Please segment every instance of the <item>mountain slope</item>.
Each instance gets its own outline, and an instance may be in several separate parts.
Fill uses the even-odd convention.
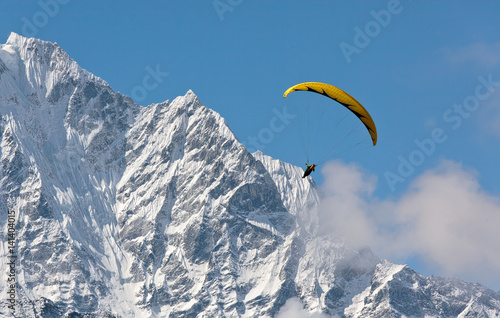
[[[94,317],[269,317],[276,315],[288,299],[298,297],[309,312],[353,317],[430,315],[443,316],[482,314],[486,317],[500,316],[500,296],[481,286],[434,277],[426,278],[405,267],[379,260],[369,249],[353,250],[340,239],[318,234],[317,210],[322,194],[311,178],[301,179],[302,169],[258,153],[250,154],[238,140],[220,115],[205,107],[192,91],[171,101],[142,107],[110,88],[106,82],[79,67],[57,44],[22,37],[13,33],[0,49],[0,152],[0,222],[3,238],[0,253],[5,258],[8,252],[6,237],[8,211],[16,211],[17,293],[18,306],[15,315],[30,317],[56,317],[79,313]],[[3,262],[0,268],[5,273],[8,266]],[[2,308],[0,313],[9,314],[8,308]],[[6,288],[0,285],[1,292],[6,294]]]

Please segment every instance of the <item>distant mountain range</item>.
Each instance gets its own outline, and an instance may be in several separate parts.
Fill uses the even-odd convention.
[[[310,178],[302,179],[302,169],[257,152],[252,154],[241,144],[220,115],[204,106],[192,91],[174,100],[142,107],[110,87],[105,81],[81,68],[56,44],[22,36],[12,33],[6,43],[0,46],[0,152],[1,273],[8,273],[10,252],[16,253],[15,280],[16,317],[275,317],[289,299],[297,299],[309,314],[348,317],[500,317],[500,295],[483,286],[458,280],[423,276],[406,266],[392,264],[378,258],[368,249],[352,249],[340,238],[318,234],[317,208],[323,194]],[[9,219],[15,213],[15,234],[9,237]],[[8,284],[0,284],[4,301],[10,297]],[[14,312],[7,306],[1,306],[0,315],[9,316]],[[9,238],[14,238],[15,250],[10,249]]]

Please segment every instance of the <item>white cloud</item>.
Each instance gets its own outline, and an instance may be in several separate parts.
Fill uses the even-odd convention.
[[[474,43],[462,48],[454,49],[453,50],[449,49],[446,50],[447,55],[450,62],[460,64],[465,63],[472,62],[485,67],[492,68],[496,67],[500,65],[500,43],[486,43],[481,42],[477,43]]]
[[[364,245],[372,247],[382,257],[401,259],[415,255],[426,261],[428,265],[439,269],[439,275],[453,275],[467,280],[480,281],[489,286],[500,283],[500,205],[500,199],[482,190],[474,172],[464,169],[460,164],[445,160],[440,166],[423,174],[411,183],[406,193],[396,200],[382,200],[373,196],[376,183],[374,177],[362,172],[358,167],[340,162],[329,163],[322,171],[325,176],[324,190],[329,194],[322,204],[320,224],[326,224],[327,229],[341,235],[353,244],[359,246]]]
[[[369,200],[375,188],[376,179],[367,175],[362,173],[355,165],[344,165],[341,161],[329,162],[322,170],[325,177],[323,187],[323,191],[328,195],[323,201],[320,211],[321,223],[321,232],[327,232],[334,231],[338,236],[346,238],[353,245],[359,247],[367,244],[376,235],[375,230],[372,224],[373,222],[368,215],[371,208]]]
[[[276,318],[323,318],[332,317],[323,314],[315,313],[309,313],[304,309],[302,304],[298,298],[292,298],[287,300],[287,301],[280,310],[276,316]]]

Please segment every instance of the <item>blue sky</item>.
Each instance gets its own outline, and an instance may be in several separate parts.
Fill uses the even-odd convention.
[[[213,0],[203,1],[133,1],[20,0],[3,2],[0,14],[0,42],[4,43],[11,31],[57,43],[84,68],[106,80],[112,88],[134,98],[141,105],[170,100],[192,89],[204,104],[220,113],[241,141],[251,148],[251,137],[258,141],[264,154],[301,166],[306,159],[303,147],[297,139],[298,119],[283,120],[280,129],[271,130],[271,121],[289,111],[290,103],[281,96],[287,88],[300,82],[315,81],[330,83],[343,89],[360,101],[372,115],[378,130],[378,144],[341,155],[337,163],[313,175],[318,182],[327,186],[335,183],[334,171],[341,174],[347,170],[359,176],[357,201],[377,206],[376,211],[366,211],[358,216],[372,225],[383,227],[400,226],[398,239],[411,245],[391,252],[378,245],[373,249],[393,262],[405,262],[424,274],[451,275],[485,284],[499,291],[500,260],[489,257],[500,250],[500,242],[495,225],[500,226],[500,150],[500,35],[500,2],[450,1],[333,1],[321,0],[301,1]],[[492,265],[480,275],[474,270],[451,265],[464,260],[442,251],[465,248],[459,242],[443,245],[433,253],[424,252],[441,241],[452,240],[461,230],[477,220],[472,231],[463,256],[475,257]],[[384,209],[409,217],[387,224],[372,216]],[[441,190],[463,196],[472,206],[441,201]],[[417,217],[406,207],[415,197],[430,203],[421,207],[425,219]],[[454,228],[431,242],[424,242],[430,231],[439,231],[444,228]],[[327,136],[319,135],[313,144],[320,149],[329,143]],[[429,210],[444,217],[433,223]],[[150,73],[156,73],[156,81],[143,83]],[[401,232],[408,227],[413,228],[412,237]],[[475,254],[480,247],[487,250],[481,254]],[[419,239],[419,245],[409,243]]]

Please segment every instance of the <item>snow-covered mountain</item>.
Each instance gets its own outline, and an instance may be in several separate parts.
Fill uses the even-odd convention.
[[[322,193],[311,179],[301,179],[301,168],[270,158],[259,152],[252,154],[241,144],[220,115],[204,106],[193,92],[167,102],[141,107],[126,96],[112,90],[106,82],[81,68],[56,44],[11,34],[6,44],[0,45],[0,152],[0,225],[2,237],[0,271],[9,272],[8,216],[14,211],[16,218],[15,249],[16,255],[16,317],[274,317],[289,299],[298,299],[307,312],[350,317],[500,317],[500,295],[482,286],[457,280],[423,276],[407,267],[380,260],[369,249],[353,250],[339,238],[319,235],[316,211]],[[0,284],[2,299],[8,299],[8,285]],[[0,315],[9,316],[12,312],[3,301]]]

